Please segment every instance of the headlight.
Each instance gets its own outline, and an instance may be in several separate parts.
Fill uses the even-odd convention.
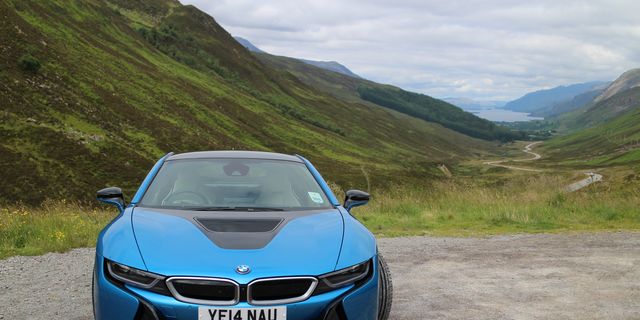
[[[318,277],[319,282],[314,294],[319,294],[350,285],[356,283],[369,275],[371,266],[371,260],[346,268],[333,272]]]
[[[124,283],[141,288],[150,290],[159,293],[168,295],[170,294],[165,283],[165,277],[124,265],[110,261],[105,259],[105,268],[110,279],[115,282]]]

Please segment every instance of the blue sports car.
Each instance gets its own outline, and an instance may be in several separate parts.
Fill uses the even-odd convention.
[[[93,306],[95,319],[282,320],[309,319],[358,319],[375,320],[388,318],[392,301],[392,287],[388,268],[378,251],[374,236],[348,212],[351,208],[368,203],[369,194],[356,190],[347,191],[344,203],[340,203],[313,165],[302,157],[274,153],[239,151],[214,151],[166,155],[155,164],[130,202],[126,204],[120,188],[112,187],[98,191],[97,199],[118,206],[120,213],[101,233],[98,239],[93,280]]]

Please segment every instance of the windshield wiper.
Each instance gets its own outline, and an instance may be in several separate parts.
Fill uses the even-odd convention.
[[[241,207],[235,206],[237,207],[201,207],[193,208],[190,210],[201,211],[246,211],[250,212],[263,211],[284,211],[284,209],[283,208],[271,207]]]

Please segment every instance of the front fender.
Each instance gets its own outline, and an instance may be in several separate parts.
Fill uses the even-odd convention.
[[[347,210],[340,206],[338,208],[343,217],[344,225],[344,229],[342,247],[340,252],[338,261],[336,266],[336,270],[342,269],[365,261],[375,256],[377,252],[377,247],[375,237],[369,230],[350,214]]]
[[[97,255],[141,270],[147,270],[146,266],[140,253],[132,226],[132,219],[133,207],[128,207],[100,232],[95,250]]]

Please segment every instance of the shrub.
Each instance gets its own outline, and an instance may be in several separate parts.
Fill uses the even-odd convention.
[[[22,56],[21,56],[18,62],[20,68],[26,71],[35,73],[38,72],[41,67],[41,63],[35,57],[30,54],[26,54]]]

